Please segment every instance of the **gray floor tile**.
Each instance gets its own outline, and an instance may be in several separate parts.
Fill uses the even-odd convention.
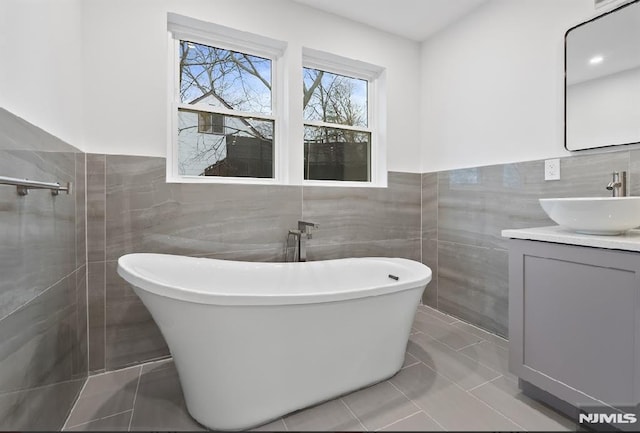
[[[37,388],[0,395],[0,431],[17,431],[38,430],[43,431],[58,430],[64,425],[66,415],[72,406],[84,384],[84,379],[80,379]]]
[[[461,353],[488,367],[517,382],[517,377],[513,376],[508,370],[508,350],[489,342],[485,341],[460,350]]]
[[[412,335],[405,359],[405,367],[389,380],[331,401],[297,412],[253,429],[259,431],[357,430],[412,431],[461,430],[570,430],[576,427],[571,420],[522,394],[514,381],[499,374],[506,369],[507,350],[487,340],[457,351],[421,332]],[[69,420],[68,430],[126,430],[131,422],[131,430],[205,430],[187,413],[177,373],[171,359],[147,364],[143,366],[90,377]],[[119,412],[116,407],[128,407]]]
[[[402,368],[405,368],[409,366],[417,363],[420,362],[417,358],[410,354],[411,353],[406,352],[405,355],[405,359]]]
[[[188,414],[177,372],[172,360],[145,365],[142,372],[136,398],[131,426],[131,430],[152,430],[160,428],[164,430],[207,430],[199,424]]]
[[[266,424],[250,429],[250,431],[274,431],[281,432],[286,431],[286,427],[283,420],[281,418]]]
[[[166,358],[155,361],[149,362],[143,365],[142,366],[142,370],[141,374],[144,374],[150,372],[159,368],[175,368],[172,358]]]
[[[489,341],[505,349],[508,349],[508,340],[499,336],[472,325],[463,321],[457,322],[452,324],[452,325],[468,333],[476,335],[480,337],[484,340]]]
[[[100,419],[66,429],[69,431],[128,431],[130,420],[131,420],[132,410],[130,410],[125,412]]]
[[[504,414],[527,430],[542,431],[570,431],[575,430],[576,426],[573,421],[557,412],[533,400],[521,393],[517,385],[503,377],[501,377],[471,391],[471,393],[498,411]]]
[[[444,430],[429,416],[424,411],[420,411],[406,418],[384,428],[380,431],[441,431]]]
[[[445,322],[430,314],[417,311],[413,326],[421,332],[426,334],[442,342],[457,351],[462,348],[484,340],[476,335],[470,334]]]
[[[499,376],[499,373],[483,365],[476,361],[421,333],[418,333],[411,336],[406,350],[428,366],[457,384],[464,389],[467,390],[482,384]]]
[[[304,410],[299,411],[284,417],[284,421],[289,431],[352,431],[363,430],[363,427],[340,399],[335,399],[324,403]]]
[[[418,311],[432,315],[445,322],[448,324],[452,324],[459,321],[459,319],[449,315],[429,306],[425,305],[421,305],[418,307]]]
[[[369,430],[376,430],[381,428],[414,413],[420,409],[389,382],[385,381],[370,387],[366,388],[343,397],[343,400],[364,426]]]
[[[67,426],[71,427],[77,425],[127,411],[132,409],[141,366],[89,377],[86,385],[79,397],[76,405],[67,422]]]
[[[400,390],[411,399],[446,430],[462,431],[466,430],[477,431],[493,430],[502,431],[510,431],[523,430],[520,426],[516,425],[487,405],[430,368],[421,363],[402,370],[389,380]]]

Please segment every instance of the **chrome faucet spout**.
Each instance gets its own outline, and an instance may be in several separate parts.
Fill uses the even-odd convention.
[[[626,170],[621,172],[612,172],[612,181],[607,184],[606,189],[612,192],[612,197],[622,197],[627,196],[627,181]]]
[[[305,221],[298,220],[298,229],[302,231],[305,230],[306,230],[309,228],[319,228],[319,224]]]
[[[289,234],[294,235],[297,241],[298,257],[298,261],[305,262],[307,258],[306,246],[306,242],[308,239],[312,239],[312,234],[309,229],[320,227],[315,223],[304,221],[298,221],[298,230],[293,229],[289,230]]]

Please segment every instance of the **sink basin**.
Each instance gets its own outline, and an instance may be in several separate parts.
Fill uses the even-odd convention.
[[[579,198],[555,198],[539,199],[541,205],[550,218],[559,225],[580,233],[599,235],[618,235],[630,229],[640,226],[640,197],[583,197]]]

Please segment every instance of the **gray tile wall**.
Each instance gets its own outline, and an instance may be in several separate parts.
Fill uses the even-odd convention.
[[[313,260],[342,257],[378,255],[399,256],[419,260],[421,255],[420,212],[421,175],[417,174],[389,173],[389,189],[280,186],[169,184],[165,182],[165,158],[88,154],[87,159],[88,176],[87,197],[89,273],[90,370],[114,369],[167,356],[169,352],[159,331],[145,307],[127,284],[117,274],[117,259],[124,254],[134,252],[154,252],[251,261],[284,261],[286,236],[290,228],[296,228],[299,219],[316,222],[320,225],[309,242],[308,259]]]
[[[388,189],[324,187],[169,184],[165,182],[165,158],[86,154],[0,108],[0,175],[74,183],[73,194],[54,197],[45,191],[33,191],[26,197],[18,197],[13,187],[0,186],[0,412],[0,429],[48,429],[61,427],[89,371],[111,370],[169,355],[163,339],[145,307],[116,272],[117,258],[129,252],[158,252],[250,261],[283,261],[285,256],[285,234],[300,218],[320,224],[308,246],[309,260],[359,256],[399,256],[423,261],[433,269],[433,279],[423,298],[423,302],[502,335],[507,335],[507,251],[500,230],[553,224],[538,205],[537,198],[557,196],[603,196],[612,171],[628,170],[631,194],[640,196],[640,150],[629,150],[573,156],[561,159],[562,181],[543,181],[543,160],[422,174],[390,173]]]
[[[640,181],[632,175],[640,172],[640,151],[622,151],[573,156],[561,159],[562,181],[543,181],[543,160],[421,174],[389,173],[389,188],[368,188],[171,184],[165,183],[165,158],[91,154],[87,156],[88,182],[87,190],[90,359],[90,370],[109,370],[167,356],[169,352],[149,313],[129,287],[116,273],[118,256],[131,252],[158,252],[241,260],[284,261],[286,233],[300,218],[320,224],[309,244],[307,257],[311,260],[359,256],[397,256],[420,260],[432,268],[434,277],[424,293],[423,302],[501,335],[507,336],[507,259],[506,240],[499,235],[502,229],[553,225],[538,205],[538,198],[557,196],[603,196],[612,171],[629,170],[632,193],[640,194]]]
[[[48,430],[61,428],[87,376],[87,312],[84,214],[85,154],[5,110],[0,109],[0,175],[46,181],[73,182],[72,195],[63,193],[55,197],[45,190],[33,190],[26,196],[18,196],[15,187],[0,185],[0,430],[42,429]]]
[[[613,171],[627,170],[630,177],[632,194],[640,195],[640,151],[620,151],[572,156],[561,159],[561,181],[544,181],[544,161],[534,161],[455,170],[423,175],[423,259],[437,274],[436,284],[426,290],[425,303],[503,336],[507,336],[508,272],[506,242],[500,235],[502,229],[555,225],[539,206],[538,198],[576,196],[606,196],[610,194],[605,188]],[[433,235],[434,217],[436,222],[435,241]]]

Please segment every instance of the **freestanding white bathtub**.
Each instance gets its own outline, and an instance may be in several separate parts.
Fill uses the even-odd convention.
[[[118,274],[131,284],[156,321],[171,351],[181,382],[187,407],[192,417],[205,426],[215,429],[232,430],[251,428],[293,411],[381,381],[395,374],[402,366],[407,342],[417,306],[426,284],[431,280],[431,270],[421,263],[401,258],[355,258],[299,263],[252,263],[158,254],[127,254],[118,260]]]

